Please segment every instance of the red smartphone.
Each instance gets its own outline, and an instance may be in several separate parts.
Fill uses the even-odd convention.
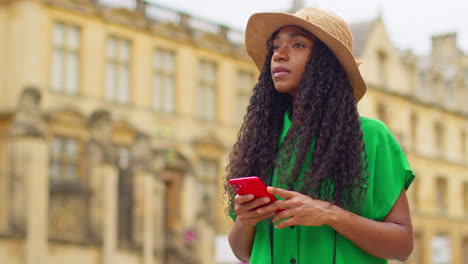
[[[267,187],[259,177],[255,176],[251,176],[249,177],[245,177],[230,179],[229,182],[230,186],[235,190],[237,194],[242,195],[249,194],[253,194],[255,198],[266,197],[270,198],[271,202],[278,200],[274,196],[267,191]]]

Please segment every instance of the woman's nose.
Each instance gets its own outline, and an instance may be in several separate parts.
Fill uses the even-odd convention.
[[[278,61],[284,60],[288,60],[288,48],[284,46],[276,49],[273,54],[273,59],[275,62]]]

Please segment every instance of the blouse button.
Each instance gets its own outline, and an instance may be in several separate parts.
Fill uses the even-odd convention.
[[[295,227],[295,225],[290,226],[291,229],[294,229]]]
[[[296,262],[296,261],[293,257],[290,261],[291,264],[295,264]]]

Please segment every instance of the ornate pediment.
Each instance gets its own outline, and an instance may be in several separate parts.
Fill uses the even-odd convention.
[[[73,109],[67,108],[62,109],[47,113],[45,117],[48,128],[48,134],[53,133],[62,134],[75,137],[85,138],[87,133],[86,134],[86,129],[87,121],[85,116],[79,112]]]
[[[204,48],[211,50],[217,51],[221,53],[230,53],[232,49],[232,47],[228,40],[226,38],[219,34],[215,34],[210,32],[194,32],[194,39],[196,44],[201,47]]]
[[[189,161],[180,153],[176,150],[172,149],[158,149],[153,151],[153,158],[154,166],[158,166],[157,170],[165,169],[183,171],[191,171],[192,169]]]
[[[74,126],[85,127],[86,125],[86,117],[82,114],[76,110],[72,109],[66,108],[65,109],[57,110],[46,114],[46,118],[47,122],[55,124],[68,125]]]
[[[157,23],[153,23],[150,27],[151,32],[156,35],[161,35],[166,37],[172,39],[180,41],[187,41],[191,40],[191,37],[185,29],[178,25],[170,22],[155,22]]]
[[[46,2],[46,3],[63,8],[75,11],[86,14],[93,14],[97,12],[97,9],[95,4],[93,0],[49,0],[44,2]]]
[[[145,16],[138,12],[137,11],[125,8],[111,8],[110,7],[102,9],[102,14],[104,18],[112,22],[132,27],[143,28],[147,27],[148,21]]]
[[[225,148],[221,140],[219,140],[216,136],[212,134],[209,134],[201,138],[194,140],[192,144],[195,150],[199,156],[216,159],[220,157],[219,156],[223,154]]]
[[[131,124],[126,121],[122,120],[118,120],[120,121],[116,121],[113,125],[112,133],[113,141],[117,143],[115,144],[126,145],[131,145],[135,140],[136,130]]]

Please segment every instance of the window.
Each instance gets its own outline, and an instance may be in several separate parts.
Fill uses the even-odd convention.
[[[133,203],[134,203],[133,196],[133,176],[129,168],[130,156],[130,152],[128,148],[123,146],[118,148],[118,209],[118,233],[117,233],[119,244],[120,246],[129,245],[132,240],[133,230],[132,228],[134,216],[133,212],[134,208]]]
[[[468,182],[465,182],[463,185],[462,197],[463,207],[465,214],[468,215]]]
[[[418,134],[419,120],[417,115],[414,111],[411,115],[410,119],[410,123],[411,131],[410,130],[411,138],[411,142],[413,151],[415,151],[417,150],[418,138]]]
[[[130,152],[128,148],[129,147],[119,147],[118,150],[118,167],[121,169],[127,169],[129,168],[130,160]]]
[[[411,262],[409,263],[416,264],[422,264],[422,252],[424,248],[423,245],[423,238],[421,233],[420,232],[416,232],[414,238],[414,248],[412,253],[410,257]]]
[[[465,264],[468,263],[468,237],[466,237],[463,239],[462,246],[463,262],[461,263]]]
[[[239,71],[238,73],[237,88],[237,107],[236,118],[238,123],[242,123],[243,119],[244,116],[249,103],[250,97],[252,93],[254,82],[254,78],[253,74],[245,71]]]
[[[167,112],[173,112],[174,108],[174,103],[175,63],[175,57],[174,52],[162,49],[157,49],[155,54],[154,63],[155,70],[154,74],[153,87],[153,106],[155,110]]]
[[[51,153],[50,176],[50,181],[57,183],[70,182],[79,182],[78,175],[79,151],[79,146],[78,141],[70,138],[60,137],[54,137],[52,140]]]
[[[383,122],[388,126],[388,121],[387,108],[384,104],[380,103],[377,106],[377,118]]]
[[[199,204],[203,205],[202,210],[200,213],[201,216],[206,216],[209,222],[214,223],[215,219],[215,212],[217,197],[216,189],[217,183],[218,167],[218,163],[213,160],[206,160],[201,160],[199,183],[198,181]]]
[[[430,248],[431,255],[431,259],[430,263],[437,264],[448,264],[453,263],[452,260],[452,254],[451,256],[452,248],[452,244],[450,236],[446,234],[441,234],[434,236],[431,240],[431,250]]]
[[[422,69],[419,73],[420,86],[420,90],[423,92],[427,92],[424,94],[430,94],[430,85],[428,79],[428,75],[429,75],[427,71],[423,70]]]
[[[462,160],[465,160],[467,149],[467,135],[466,130],[462,130],[461,132],[460,139],[460,149],[461,155],[460,155]]]
[[[53,30],[53,49],[51,71],[51,87],[53,91],[62,92],[71,95],[77,94],[79,85],[80,52],[79,54],[80,46],[80,29],[75,26],[66,25],[62,23],[55,23]]]
[[[433,89],[435,94],[435,98],[441,98],[442,92],[442,78],[440,73],[436,71],[432,71],[434,72],[431,72],[431,76]]]
[[[434,123],[434,138],[435,136],[434,143],[437,150],[437,151],[442,152],[444,151],[444,139],[445,133],[444,128],[441,122],[438,121]]]
[[[447,197],[448,193],[447,192],[447,180],[442,177],[438,177],[436,181],[436,208],[437,212],[441,214],[445,214],[447,210]]]
[[[418,209],[420,205],[419,200],[419,188],[420,190],[419,184],[419,179],[415,179],[409,191],[409,195],[411,203],[413,207],[413,208],[411,209],[416,210]]]
[[[197,98],[197,111],[198,117],[205,120],[212,121],[215,119],[216,105],[216,79],[217,71],[216,64],[212,62],[201,60],[199,64],[198,72],[199,78]]]
[[[445,99],[445,104],[448,105],[452,104],[453,101],[454,103],[456,96],[456,88],[455,83],[453,80],[449,80],[445,79],[443,83],[444,83],[445,93],[444,91]]]
[[[379,80],[382,87],[385,88],[388,86],[388,57],[386,52],[381,50],[377,52],[378,64],[378,71],[377,73],[380,80]]]
[[[105,96],[107,100],[122,104],[128,103],[129,97],[130,54],[130,42],[126,40],[113,37],[109,37],[107,45],[107,55],[106,78],[106,85]]]

